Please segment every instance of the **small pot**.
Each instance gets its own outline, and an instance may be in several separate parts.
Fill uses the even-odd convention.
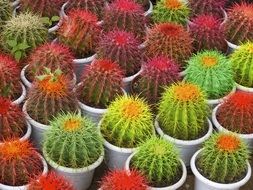
[[[15,8],[20,4],[20,0],[16,0],[11,3],[11,4],[13,8]]]
[[[131,84],[134,79],[141,74],[142,70],[142,68],[139,72],[131,76],[123,78],[124,89],[126,93],[130,93],[131,91]]]
[[[195,176],[195,190],[237,190],[248,182],[251,176],[251,167],[249,163],[250,162],[247,162],[248,168],[247,173],[243,179],[237,182],[233,183],[226,184],[214,182],[208,179],[201,174],[198,170],[196,166],[196,160],[203,149],[199,150],[193,155],[193,156],[191,160],[191,169],[193,173]]]
[[[58,165],[58,164],[49,158],[47,154],[43,151],[44,156],[48,163],[52,168],[55,172],[69,180],[73,185],[75,190],[84,190],[88,189],[90,185],[91,185],[95,170],[102,162],[104,157],[104,153],[102,153],[102,154],[96,162],[87,167],[83,168],[69,168]]]
[[[230,131],[226,129],[222,126],[221,125],[217,119],[217,112],[219,108],[222,104],[217,105],[213,110],[212,115],[212,121],[214,125],[218,130],[219,132],[223,131],[228,132]],[[238,134],[240,138],[244,140],[248,145],[248,146],[252,151],[253,147],[253,134]]]
[[[171,142],[176,145],[177,148],[179,149],[181,156],[182,159],[186,165],[186,166],[190,166],[190,161],[193,154],[198,150],[199,150],[203,142],[207,140],[212,134],[213,128],[212,129],[212,124],[209,119],[207,119],[208,123],[208,130],[206,134],[200,138],[195,140],[182,140],[176,139],[164,133],[162,130],[159,126],[158,119],[158,117],[156,117],[155,123],[155,127],[158,134],[168,141]]]
[[[187,170],[185,165],[183,161],[181,159],[180,162],[182,166],[182,176],[179,181],[174,184],[170,186],[164,187],[148,187],[149,190],[174,190],[179,188],[185,183],[187,176]],[[125,170],[130,171],[130,164],[132,157],[137,153],[135,152],[131,154],[126,161],[125,166]]]
[[[237,90],[247,92],[253,93],[253,88],[249,87],[246,87],[236,83],[236,86]]]
[[[226,40],[226,42],[228,46],[228,48],[227,53],[230,54],[234,52],[235,50],[240,48],[241,47],[234,44],[233,43]]]
[[[149,1],[149,8],[144,14],[145,18],[146,17],[150,16],[153,12],[153,5],[151,1]]]
[[[26,96],[27,92],[26,94],[26,89],[24,85],[20,82],[20,84],[22,88],[22,93],[20,97],[11,103],[19,105],[25,100]]]

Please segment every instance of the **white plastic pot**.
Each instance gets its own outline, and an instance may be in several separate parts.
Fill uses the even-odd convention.
[[[185,165],[183,161],[181,159],[180,162],[182,166],[182,175],[179,181],[174,184],[170,186],[164,187],[150,187],[147,189],[152,190],[175,190],[179,188],[185,183],[187,176],[187,170]],[[137,153],[135,152],[131,154],[126,161],[125,166],[125,170],[130,171],[130,164],[132,157]]]
[[[237,90],[247,92],[253,93],[253,88],[247,87],[241,85],[236,83],[236,86]]]
[[[221,132],[222,131],[228,132],[229,131],[222,126],[221,125],[217,119],[217,112],[219,108],[222,104],[220,104],[218,105],[213,109],[212,116],[212,121],[214,125],[218,130],[219,131]],[[252,151],[253,147],[253,134],[238,134],[240,138],[244,140],[248,145],[248,146]]]
[[[24,85],[20,82],[20,84],[22,88],[22,93],[20,97],[11,103],[19,105],[25,100],[26,96],[27,92],[26,94],[26,89]]]
[[[178,149],[180,151],[181,157],[184,162],[186,166],[190,166],[190,162],[191,158],[196,151],[199,150],[203,142],[207,140],[212,134],[213,128],[212,129],[212,124],[209,119],[207,119],[208,123],[208,130],[206,134],[200,138],[195,140],[182,140],[176,139],[172,137],[165,134],[160,127],[158,121],[158,117],[156,117],[155,124],[155,126],[157,133],[165,139],[173,143]]]
[[[21,0],[16,0],[11,3],[11,4],[13,8],[17,7],[19,5],[20,1]]]
[[[152,14],[153,10],[153,5],[151,1],[149,1],[149,8],[144,14],[145,17],[150,16]]]
[[[84,190],[88,189],[90,185],[91,185],[95,170],[102,162],[104,157],[104,154],[102,154],[96,162],[87,167],[78,169],[73,168],[69,168],[65,167],[59,165],[48,157],[48,155],[44,152],[43,151],[46,160],[47,160],[48,163],[52,168],[55,172],[69,180],[73,185],[75,190]]]
[[[248,161],[248,164],[247,162],[248,168],[247,173],[243,179],[237,182],[233,183],[226,184],[218,183],[212,181],[203,176],[198,170],[196,166],[196,160],[203,149],[201,149],[194,154],[191,160],[191,169],[193,173],[195,176],[195,190],[237,190],[248,182],[251,176],[251,167]]]
[[[141,74],[142,70],[142,68],[139,72],[131,76],[123,78],[124,89],[126,93],[130,93],[131,91],[131,86],[132,82],[137,76]]]
[[[240,46],[238,46],[226,40],[228,47],[228,54],[232,54],[230,53],[235,52],[233,51],[240,48]]]

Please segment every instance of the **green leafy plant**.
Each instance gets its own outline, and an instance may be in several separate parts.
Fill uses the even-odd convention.
[[[59,21],[60,19],[60,17],[58,16],[53,16],[51,17],[42,17],[41,19],[44,24],[48,27],[51,27],[54,23]]]
[[[0,0],[0,28],[2,28],[2,27],[8,19],[9,20],[12,16],[12,9],[11,4],[9,0]]]
[[[119,97],[109,105],[108,110],[105,114],[102,120],[101,125],[101,132],[104,138],[109,142],[119,147],[130,148],[134,148],[138,146],[138,144],[150,138],[154,133],[154,129],[153,125],[152,116],[148,105],[141,99],[137,97],[127,96]]]
[[[29,47],[31,47],[25,42],[20,42],[22,43],[17,42],[14,38],[14,40],[8,40],[7,43],[9,46],[11,50],[11,54],[14,55],[15,59],[18,61],[20,61],[21,58],[26,56],[26,52]]]
[[[78,114],[67,113],[65,114],[60,114],[51,121],[50,124],[51,128],[46,132],[43,145],[43,152],[46,158],[49,158],[61,166],[72,168],[83,168],[88,166],[96,162],[103,152],[103,146],[102,139],[97,130],[95,126],[92,122]]]
[[[159,124],[162,130],[167,134],[177,139],[186,140],[191,140],[196,139],[203,135],[207,130],[208,122],[207,124],[207,119],[209,111],[209,108],[206,101],[206,97],[203,91],[196,85],[191,83],[185,82],[179,82],[167,88],[164,93],[160,102],[158,113],[158,118]]]

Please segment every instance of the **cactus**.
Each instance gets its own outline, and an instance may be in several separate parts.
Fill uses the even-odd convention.
[[[73,78],[73,74],[74,70],[73,61],[74,57],[71,52],[69,48],[63,45],[55,43],[47,43],[38,47],[32,52],[28,58],[28,61],[29,65],[27,69],[27,76],[31,82],[32,81],[36,78],[35,77],[43,74],[45,67],[50,68],[53,72],[57,69],[59,69],[71,79]]]
[[[93,123],[84,117],[79,114],[66,113],[64,114],[60,114],[50,122],[50,128],[45,135],[43,146],[43,152],[46,158],[49,158],[61,166],[72,168],[82,168],[87,167],[97,161],[103,152],[103,148],[102,139],[95,127]]]
[[[123,74],[118,65],[110,60],[95,60],[92,64],[87,66],[84,71],[82,80],[81,85],[77,87],[77,95],[80,101],[87,105],[100,108],[106,108],[112,100],[113,101],[118,95],[122,94],[123,82],[122,84],[123,78]]]
[[[206,97],[203,91],[198,86],[191,83],[185,82],[178,82],[180,83],[174,84],[166,89],[162,97],[159,107],[158,119],[161,129],[167,134],[177,139],[186,140],[191,140],[196,139],[203,135],[207,130],[207,119],[209,108],[206,102]]]
[[[138,39],[135,38],[133,34],[128,32],[118,30],[114,30],[102,36],[101,39],[98,44],[97,53],[97,57],[101,59],[109,59],[119,64],[124,73],[125,76],[130,76],[136,74],[141,68],[141,62],[143,55],[143,51],[140,49],[138,47],[140,43]]]
[[[203,175],[212,181],[220,183],[234,183],[241,179],[242,176],[244,176],[247,170],[247,161],[249,158],[249,152],[245,144],[239,137],[234,134],[230,133],[216,133],[211,136],[204,144],[203,150],[200,154],[199,159],[197,162],[198,167]]]
[[[135,93],[140,95],[140,97],[146,98],[146,99],[150,105],[156,105],[160,98],[165,86],[169,85],[179,80],[179,67],[175,62],[175,61],[164,56],[157,56],[152,58],[151,58],[147,61],[148,62],[143,64],[143,69],[140,75],[133,81],[132,86],[132,91]]]
[[[114,0],[109,6],[105,8],[105,12],[104,19],[103,28],[108,32],[116,28],[127,31],[127,32],[131,32],[136,35],[139,39],[144,39],[146,28],[146,21],[143,8],[137,3],[131,0]]]
[[[116,171],[112,171],[108,172],[108,174],[102,178],[101,185],[101,189],[106,190],[147,190],[147,186],[145,178],[141,175],[139,171],[133,170],[128,172],[125,170],[114,170]]]
[[[0,134],[0,141],[7,140],[15,138],[21,138],[26,132],[26,123],[24,115],[22,111],[19,107],[18,105],[14,104],[8,99],[1,97],[0,98],[0,129],[1,133]]]
[[[188,7],[187,3],[184,2],[180,0],[160,0],[162,1],[158,1],[158,2],[154,9],[152,16],[152,18],[156,23],[173,22],[185,25],[187,24],[187,20],[189,19],[190,11],[189,7]]]
[[[63,75],[62,75],[61,71],[57,69],[54,73],[51,73],[50,69],[46,69],[45,75],[38,76],[28,95],[27,106],[27,112],[30,116],[32,118],[38,122],[47,125],[49,124],[49,120],[53,119],[58,113],[67,112],[76,112],[78,108],[78,103],[75,92],[71,88],[72,86],[67,78]]]
[[[225,39],[225,32],[224,28],[221,24],[220,20],[215,17],[211,15],[200,15],[193,19],[189,25],[189,30],[194,40],[193,44],[196,51],[205,50],[210,50],[217,49],[217,50],[225,52],[227,49],[227,45]]]
[[[184,62],[191,56],[193,49],[192,44],[193,40],[190,36],[190,35],[181,25],[173,23],[162,23],[154,26],[149,32],[147,36],[146,48],[146,52],[149,57],[160,55],[168,56],[176,61],[183,67],[185,64]]]
[[[42,173],[43,169],[43,165],[40,156],[32,146],[30,142],[26,141],[20,142],[22,141],[16,140],[9,140],[11,141],[6,141],[2,144],[0,146],[0,183],[5,185],[12,186],[20,186],[27,185],[30,180],[33,179],[37,179]]]
[[[60,42],[70,47],[77,57],[85,57],[89,56],[95,52],[95,48],[99,39],[99,38],[101,31],[101,27],[97,25],[97,21],[98,21],[97,17],[93,14],[84,10],[74,9],[69,12],[68,18],[63,19],[63,22],[58,31],[58,38]]]
[[[230,63],[226,56],[216,51],[210,51],[206,51],[200,52],[193,56],[188,62],[188,67],[187,65],[185,80],[189,82],[193,83],[197,85],[205,91],[208,99],[218,99],[223,97],[229,94],[232,90],[234,86],[234,74]]]
[[[0,0],[0,28],[2,28],[2,27],[5,23],[7,21],[12,17],[12,8],[9,0]]]
[[[133,157],[131,161],[131,165],[133,169],[135,169],[139,171],[146,177],[148,181],[151,186],[160,187],[169,186],[179,180],[178,176],[180,179],[182,170],[181,171],[181,166],[179,154],[177,150],[173,144],[161,138],[156,137],[152,137],[141,145],[138,149],[137,153]]]
[[[152,117],[149,107],[141,98],[130,96],[123,96],[118,98],[110,104],[107,112],[105,114],[102,119],[101,126],[101,132],[104,138],[109,142],[114,145],[119,147],[130,148],[135,148],[142,142],[148,139],[153,136],[154,132]]]
[[[230,59],[235,75],[235,81],[239,84],[248,87],[252,88],[253,86],[253,42],[248,42],[240,46],[240,48],[235,50],[231,55],[229,59]]]
[[[253,123],[253,95],[250,93],[245,92],[241,92],[239,91],[232,95],[222,103],[217,111],[217,115],[216,116],[219,123],[225,128],[230,131],[236,132],[242,134],[252,134],[253,132],[253,127],[252,129]]]
[[[229,9],[228,14],[228,18],[226,22],[225,21],[225,26],[226,36],[227,40],[233,43],[238,45],[245,42],[253,40],[253,35],[252,31],[253,25],[253,18],[252,20],[253,14],[253,4],[242,3],[240,4],[236,4],[231,8]]]
[[[144,9],[144,10],[148,9],[150,5],[150,1],[148,0],[135,0],[133,1],[141,5]]]

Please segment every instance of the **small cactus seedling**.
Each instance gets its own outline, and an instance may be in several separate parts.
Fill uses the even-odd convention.
[[[234,79],[233,71],[230,63],[226,56],[216,51],[204,51],[198,53],[191,58],[188,62],[188,66],[187,66],[185,79],[190,82],[196,84],[206,92],[208,99],[218,99],[223,97],[229,94],[232,90],[235,84]]]
[[[5,23],[7,21],[12,17],[12,8],[9,0],[0,0],[0,28],[2,28],[2,27]]]
[[[202,175],[203,175],[212,181],[220,183],[234,183],[241,179],[242,176],[244,176],[247,170],[247,161],[249,158],[249,152],[245,144],[239,137],[234,134],[230,133],[218,133],[211,136],[205,143],[203,149],[200,154],[197,164],[201,171]]]
[[[167,88],[164,93],[161,100],[159,107],[158,119],[161,129],[168,135],[177,139],[186,140],[190,140],[199,138],[207,129],[207,122],[208,110],[209,108],[206,102],[206,97],[203,91],[198,86],[191,83],[185,82],[179,82]]]
[[[154,133],[154,129],[153,125],[152,116],[148,105],[141,99],[137,97],[126,96],[122,96],[117,98],[116,100],[111,103],[109,107],[102,120],[101,127],[101,132],[104,138],[109,142],[116,146],[126,148],[135,148],[142,142],[150,138]]]

